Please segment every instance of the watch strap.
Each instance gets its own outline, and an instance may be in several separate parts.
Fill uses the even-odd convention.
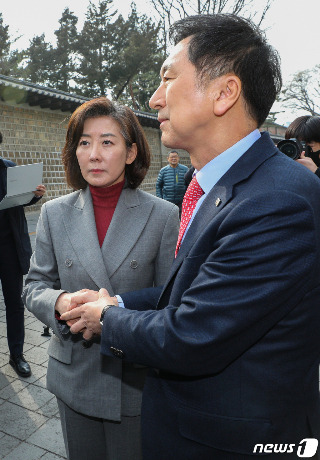
[[[116,306],[114,305],[108,305],[104,306],[101,312],[100,320],[99,321],[101,325],[102,327],[103,325],[104,316],[107,310],[111,307]]]

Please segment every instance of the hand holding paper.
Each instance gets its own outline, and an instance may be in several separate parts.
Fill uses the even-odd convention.
[[[6,185],[6,194],[0,202],[0,209],[4,209],[27,204],[36,196],[42,196],[45,192],[45,188],[42,183],[43,163],[34,163],[32,164],[22,165],[20,166],[8,167],[6,171],[7,176]]]
[[[41,197],[45,194],[46,190],[46,187],[42,184],[41,184],[37,186],[35,192],[34,190],[34,195],[37,197]]]

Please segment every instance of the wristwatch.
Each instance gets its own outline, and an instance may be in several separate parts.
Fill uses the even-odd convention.
[[[100,322],[101,327],[103,326],[103,322],[104,316],[107,310],[111,307],[116,306],[114,305],[110,305],[112,304],[108,305],[107,305],[103,307],[100,318],[99,322]]]

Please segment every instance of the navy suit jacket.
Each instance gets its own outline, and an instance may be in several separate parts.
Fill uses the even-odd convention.
[[[22,273],[25,274],[28,272],[30,265],[30,259],[32,252],[31,244],[29,236],[27,223],[24,212],[23,206],[15,206],[15,207],[0,211],[0,219],[1,217],[1,213],[6,213],[11,229]],[[7,193],[6,180],[7,182],[7,168],[16,166],[16,164],[10,160],[6,160],[0,157],[0,202]],[[34,205],[41,197],[35,197],[25,206]],[[0,233],[0,238],[4,237]]]
[[[160,296],[156,310],[147,310],[154,305],[159,292],[151,289],[122,295],[127,309],[113,308],[108,310],[102,336],[102,353],[116,356],[155,368],[146,385],[148,400],[163,398],[163,403],[170,401],[170,410],[179,423],[176,443],[182,443],[187,439],[223,452],[251,455],[256,443],[288,443],[298,445],[303,438],[319,437],[320,427],[319,380],[320,332],[320,180],[304,167],[289,159],[276,148],[266,132],[229,170],[219,181],[204,200],[189,229]],[[161,413],[152,413],[152,408],[145,403],[142,416],[148,420],[154,419],[152,437],[163,422]],[[168,451],[174,446],[168,442]]]

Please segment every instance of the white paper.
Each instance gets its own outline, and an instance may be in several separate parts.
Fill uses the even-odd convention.
[[[7,168],[7,193],[0,203],[0,210],[29,203],[34,196],[35,196],[33,192],[37,189],[35,188],[42,183],[43,167],[43,163],[34,163],[32,164],[10,167]]]

